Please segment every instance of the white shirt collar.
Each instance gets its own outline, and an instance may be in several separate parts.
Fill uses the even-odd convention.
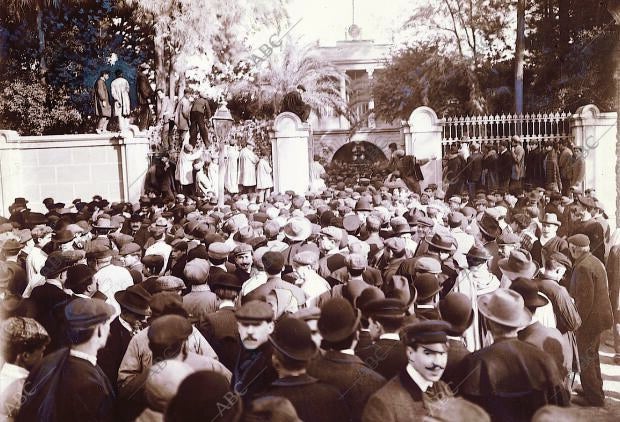
[[[222,300],[222,302],[218,305],[218,309],[221,309],[225,307],[229,307],[233,308],[235,307],[235,303],[233,301],[229,300]]]
[[[0,375],[4,377],[9,378],[12,380],[24,379],[28,376],[29,372],[28,370],[24,368],[17,365],[12,364],[5,362],[0,371]]]
[[[352,349],[343,349],[345,350],[340,350],[340,352],[348,355],[355,355],[354,350]]]
[[[384,339],[395,340],[400,341],[400,338],[398,334],[396,333],[385,333],[380,335],[379,339]]]
[[[211,292],[211,290],[208,284],[204,284],[202,285],[192,285],[191,290],[191,292]]]
[[[133,332],[133,327],[125,320],[123,318],[119,316],[119,318],[118,318],[121,325],[125,328],[131,333]]]
[[[409,375],[412,379],[418,386],[422,392],[426,392],[434,383],[423,378],[421,374],[415,370],[411,364],[407,364],[406,370]]]
[[[88,354],[77,350],[71,349],[70,351],[70,355],[75,357],[78,358],[89,361],[93,366],[97,366],[97,357]]]

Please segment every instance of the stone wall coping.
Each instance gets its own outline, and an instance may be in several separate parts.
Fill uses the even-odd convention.
[[[148,144],[149,140],[146,134],[132,131],[122,132],[116,132],[104,134],[81,134],[59,135],[27,136],[21,136],[15,131],[0,130],[0,150],[42,149],[72,147],[82,147],[131,144]]]

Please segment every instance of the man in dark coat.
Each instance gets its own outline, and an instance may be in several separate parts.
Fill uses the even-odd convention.
[[[308,119],[310,111],[310,107],[305,103],[302,97],[302,93],[306,91],[305,86],[301,85],[297,85],[296,89],[291,91],[286,94],[282,101],[281,110],[280,112],[291,112],[295,114],[304,122]]]
[[[441,379],[449,385],[455,391],[457,386],[455,382],[458,374],[458,368],[462,360],[471,353],[466,347],[463,336],[464,331],[472,324],[474,317],[474,313],[471,303],[471,299],[465,294],[458,292],[452,292],[439,301],[439,310],[442,320],[452,325],[447,332],[448,346],[449,344],[447,363]]]
[[[270,305],[261,301],[253,300],[246,303],[235,312],[241,345],[240,351],[234,367],[232,380],[231,384],[235,392],[247,397],[248,403],[258,394],[264,392],[273,381],[277,380],[277,374],[272,365],[272,347],[268,340],[274,329],[273,310]]]
[[[350,420],[350,412],[346,405],[341,399],[342,395],[334,386],[312,377],[306,373],[308,362],[317,354],[317,348],[312,339],[310,329],[304,321],[294,318],[285,318],[278,323],[273,334],[268,338],[273,348],[273,362],[278,374],[278,379],[272,383],[260,396],[280,396],[289,400],[294,407],[300,419],[304,421],[326,421],[341,422]]]
[[[601,263],[605,264],[605,231],[602,224],[593,218],[592,217],[596,204],[592,198],[581,195],[578,198],[575,204],[575,211],[580,220],[573,225],[571,234],[583,234],[587,236],[589,240],[589,247],[591,252]]]
[[[570,286],[570,291],[582,320],[582,324],[576,333],[581,371],[580,376],[584,397],[575,401],[579,404],[593,406],[604,406],[604,398],[603,385],[600,367],[599,350],[601,333],[612,326],[613,320],[611,305],[609,297],[607,274],[604,266],[590,251],[590,240],[585,234],[577,234],[568,238],[570,252],[574,262],[574,266]]]
[[[148,79],[149,65],[143,62],[139,67],[137,74],[136,84],[138,104],[138,126],[141,132],[149,127],[151,120],[151,111],[149,105],[153,101],[154,92]]]
[[[95,114],[99,119],[96,130],[97,133],[102,133],[107,131],[107,125],[112,114],[112,107],[109,98],[108,88],[106,82],[109,78],[110,74],[110,70],[105,70],[100,73],[100,76],[97,80],[94,87],[94,98]]]
[[[391,379],[370,398],[364,409],[362,422],[402,422],[414,420],[422,420],[429,412],[429,405],[435,402],[444,400],[452,396],[451,390],[444,382],[440,380],[447,361],[447,351],[448,347],[446,332],[450,325],[443,321],[424,321],[414,323],[405,327],[402,332],[403,341],[406,346],[408,363],[406,367]]]
[[[344,299],[331,299],[324,304],[318,324],[320,333],[323,340],[321,344],[325,353],[312,360],[308,368],[308,374],[337,388],[350,409],[352,420],[357,421],[361,420],[363,407],[371,395],[386,383],[386,379],[372,369],[371,365],[376,366],[381,357],[377,356],[373,360],[363,361],[352,353],[358,336],[359,311],[354,311],[353,307]],[[398,312],[402,307],[401,303]]]
[[[98,299],[77,298],[66,307],[65,314],[71,346],[60,350],[46,357],[37,368],[31,371],[25,383],[24,401],[16,420],[22,422],[38,420],[55,422],[68,421],[116,421],[115,396],[112,384],[97,364],[96,352],[106,344],[110,328],[110,319],[114,313],[113,307]]]
[[[204,319],[197,327],[207,341],[213,348],[220,360],[229,370],[234,371],[236,361],[242,347],[239,337],[239,332],[237,326],[237,319],[235,315],[235,304],[240,288],[238,281],[232,274],[222,272],[212,279],[211,283],[211,287],[220,301],[216,312],[206,315]]]
[[[615,354],[614,361],[616,364],[620,364],[620,245],[615,245],[611,247],[606,265],[609,285],[610,301],[612,306],[612,310],[614,318],[614,323],[612,328]]]
[[[467,174],[468,178],[467,182],[469,191],[470,198],[474,198],[477,190],[481,186],[482,172],[483,168],[482,167],[483,155],[481,154],[479,144],[473,143],[470,146],[471,154],[467,160],[467,167],[468,169]]]
[[[116,292],[114,296],[121,309],[121,314],[112,321],[110,325],[110,333],[106,346],[99,350],[97,357],[99,365],[108,378],[112,383],[116,392],[116,381],[118,377],[118,370],[131,339],[145,324],[145,319],[150,313],[149,303],[151,295],[139,284],[122,291]]]
[[[497,160],[498,187],[501,192],[505,193],[509,191],[510,180],[512,173],[513,162],[513,158],[509,150],[508,151],[509,143],[506,139],[500,143],[500,145]]]
[[[193,102],[190,114],[190,137],[189,141],[192,146],[196,147],[198,132],[200,136],[204,144],[208,147],[208,136],[207,123],[211,116],[211,112],[205,92],[201,92],[198,98]]]
[[[479,405],[487,411],[493,420],[504,421],[530,421],[537,410],[548,404],[567,406],[569,402],[568,393],[563,386],[557,365],[550,359],[549,355],[533,345],[518,339],[518,330],[528,325],[531,321],[531,313],[525,308],[523,298],[515,291],[499,288],[494,292],[478,297],[478,310],[486,319],[490,330],[493,335],[494,343],[465,357],[459,367],[458,383],[459,393],[462,397]]]

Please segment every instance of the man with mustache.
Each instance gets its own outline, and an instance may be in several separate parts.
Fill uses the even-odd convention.
[[[263,301],[251,300],[239,308],[235,313],[237,320],[237,326],[242,347],[233,371],[232,385],[235,392],[243,396],[245,402],[249,403],[255,395],[263,391],[279,377],[272,365],[272,348],[268,340],[274,329],[273,310],[271,306]]]
[[[453,395],[449,387],[440,379],[446,366],[448,347],[447,332],[451,325],[443,321],[429,320],[414,323],[403,328],[401,334],[401,338],[405,345],[408,363],[404,369],[374,394],[370,398],[364,409],[362,418],[363,422],[377,422],[422,420],[428,413],[429,403],[447,399]]]

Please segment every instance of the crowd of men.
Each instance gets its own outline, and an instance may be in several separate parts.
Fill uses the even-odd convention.
[[[361,421],[462,420],[525,421],[564,416],[571,406],[605,406],[598,351],[602,332],[614,327],[616,363],[620,363],[619,313],[620,250],[595,191],[539,189],[490,192],[482,186],[446,194],[431,183],[424,190],[362,177],[349,185],[339,182],[317,194],[274,193],[261,201],[252,192],[228,196],[224,206],[192,195],[142,196],[137,203],[110,202],[100,196],[65,204],[46,197],[47,214],[32,211],[26,198],[17,198],[0,224],[1,334],[3,365],[0,371],[1,418],[19,421]]]

